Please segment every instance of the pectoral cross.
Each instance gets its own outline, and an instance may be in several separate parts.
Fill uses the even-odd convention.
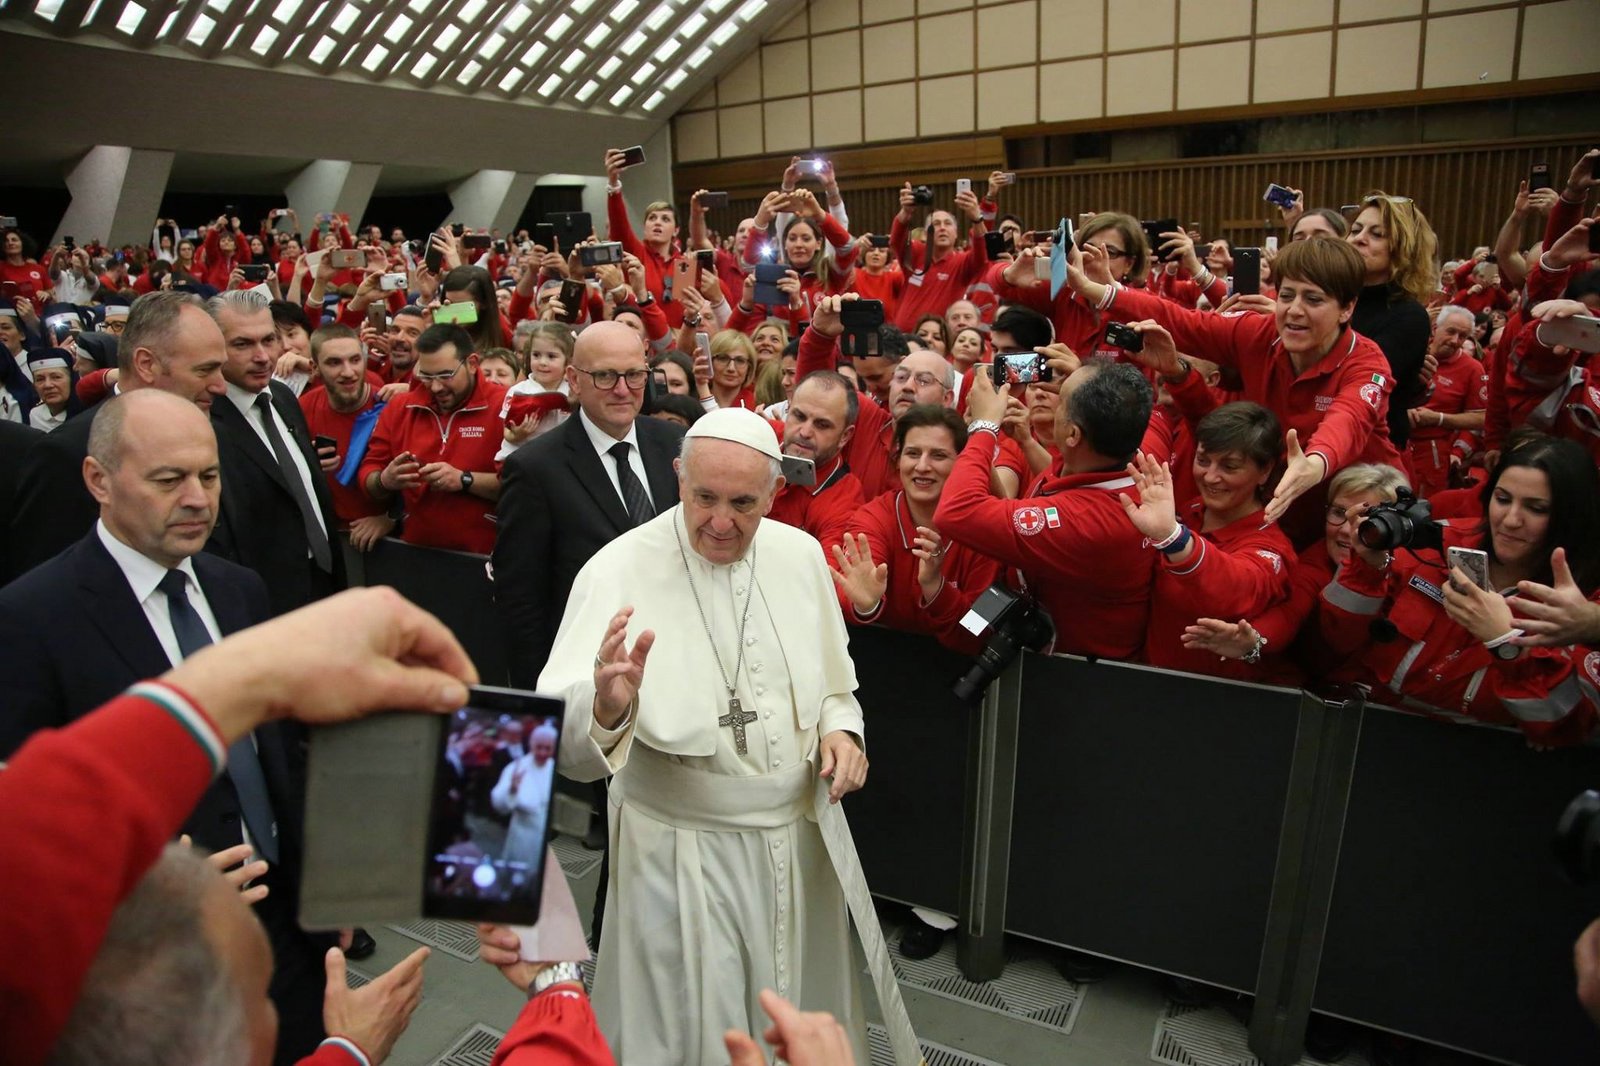
[[[718,719],[720,726],[733,727],[736,752],[740,755],[748,754],[745,725],[757,719],[756,713],[744,711],[738,696],[729,694],[729,711]]]

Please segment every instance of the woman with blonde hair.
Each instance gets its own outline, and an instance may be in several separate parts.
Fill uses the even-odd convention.
[[[1360,254],[1366,274],[1350,325],[1357,333],[1374,341],[1387,357],[1395,384],[1388,411],[1390,438],[1402,450],[1409,439],[1408,410],[1422,404],[1424,386],[1421,372],[1432,332],[1426,306],[1438,287],[1437,239],[1425,216],[1411,199],[1375,190],[1363,198],[1345,239]]]
[[[757,404],[752,386],[755,375],[756,352],[751,337],[735,329],[724,329],[711,337],[711,380],[701,386],[701,400],[709,394],[717,407],[740,407],[752,411]]]

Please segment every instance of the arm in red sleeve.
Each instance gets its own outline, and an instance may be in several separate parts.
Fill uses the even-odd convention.
[[[1319,627],[1324,641],[1330,649],[1341,654],[1349,654],[1371,643],[1370,624],[1383,608],[1388,588],[1388,572],[1373,567],[1359,556],[1353,556],[1349,562],[1339,567],[1332,578],[1322,589],[1318,605]]]
[[[1169,409],[1158,405],[1153,410],[1147,425],[1139,450],[1159,462],[1170,462],[1173,454],[1174,442],[1178,428],[1178,417]]]
[[[1107,311],[1111,318],[1124,322],[1154,319],[1172,335],[1177,349],[1226,366],[1237,366],[1251,358],[1262,358],[1256,354],[1267,346],[1261,343],[1263,331],[1276,332],[1272,317],[1250,313],[1221,315],[1188,309],[1155,295],[1122,286]]]
[[[1572,277],[1571,267],[1563,267],[1558,270],[1551,270],[1546,268],[1541,254],[1528,272],[1526,284],[1527,290],[1527,306],[1531,307],[1543,302],[1561,297]]]
[[[646,248],[633,229],[623,194],[620,189],[607,194],[607,210],[608,232],[610,239],[621,243],[625,251],[637,257],[643,262],[647,261]]]
[[[833,370],[838,364],[840,356],[836,339],[825,337],[808,327],[801,336],[797,354],[796,381],[802,380],[809,374],[818,370]],[[861,432],[861,427],[857,426],[857,432]]]
[[[1359,460],[1373,433],[1386,424],[1387,400],[1395,385],[1387,359],[1374,344],[1367,351],[1358,350],[1347,359],[1338,378],[1332,403],[1302,448],[1307,454],[1318,453],[1325,459],[1327,476]],[[1360,391],[1375,379],[1382,380],[1383,401],[1375,406],[1365,400]]]
[[[399,425],[407,398],[403,394],[388,403],[375,425],[358,471],[357,482],[365,492],[370,477],[386,468],[399,452],[395,439],[399,432]]]
[[[1212,282],[1200,292],[1208,301],[1212,309],[1216,308],[1228,297],[1227,284],[1225,279],[1212,273]]]
[[[75,388],[76,397],[85,406],[93,405],[111,393],[111,385],[109,381],[110,368],[104,368],[92,372],[79,378]]]
[[[1498,344],[1487,354],[1486,369],[1488,394],[1486,406],[1483,445],[1486,450],[1500,450],[1511,427],[1506,392],[1509,354],[1518,334],[1518,314],[1514,310]]]
[[[969,246],[964,256],[958,275],[964,285],[969,285],[978,280],[983,276],[990,263],[987,252],[987,244],[984,237],[988,229],[987,224],[981,220],[973,224],[969,231]]]
[[[851,522],[856,512],[865,502],[859,480],[852,476],[844,479],[811,500],[813,513],[820,511],[816,525],[816,537],[821,545],[825,559],[833,560],[832,548],[842,543],[844,534],[851,529]]]
[[[956,543],[948,548],[943,569],[944,581],[933,600],[921,606],[930,625],[945,640],[967,637],[966,631],[959,628],[959,624],[977,598],[1000,578],[1001,566],[996,560]]]
[[[1452,271],[1454,291],[1458,292],[1470,288],[1472,271],[1479,265],[1479,261],[1475,259],[1467,259],[1460,264]]]
[[[1249,620],[1257,631],[1267,640],[1269,648],[1278,653],[1289,647],[1318,602],[1323,588],[1327,581],[1325,572],[1321,567],[1296,560],[1290,567],[1288,598],[1270,606]]]
[[[1223,403],[1218,391],[1207,385],[1201,375],[1191,367],[1187,374],[1176,384],[1168,382],[1168,392],[1185,421],[1192,427]]]
[[[533,318],[534,301],[532,297],[524,294],[519,290],[514,289],[508,307],[507,316],[513,324]]]
[[[495,1052],[491,1066],[615,1066],[615,1061],[596,1022],[587,996],[563,989],[550,989],[530,999]]]
[[[1582,646],[1526,648],[1518,659],[1507,661],[1496,659],[1488,671],[1489,690],[1501,703],[1530,741],[1545,746],[1562,746],[1582,743],[1593,731],[1596,719],[1595,688],[1584,683],[1581,670],[1589,649]]]
[[[249,265],[252,261],[252,255],[248,239],[241,231],[234,234],[235,240],[235,251],[234,256],[235,266]]]
[[[207,230],[203,240],[195,255],[196,265],[203,270],[209,270],[221,257],[219,242],[221,233],[220,228],[212,227]]]
[[[745,312],[739,302],[734,300],[732,309],[726,328],[748,333],[766,319],[766,309],[758,305],[750,312]]]
[[[1581,200],[1577,202],[1570,201],[1563,195],[1558,195],[1557,201],[1549,214],[1541,248],[1547,249],[1585,217],[1585,203]]]
[[[671,327],[667,317],[659,305],[659,301],[654,300],[640,308],[641,317],[649,340],[653,342],[658,341],[667,336],[671,331]]]
[[[917,264],[913,256],[915,248],[909,238],[909,230],[897,212],[891,224],[890,247],[895,258],[905,272],[910,273],[916,269]]]
[[[830,264],[830,291],[842,291],[854,266],[859,250],[846,229],[829,212],[824,212],[820,221],[822,231],[833,252]]]
[[[1229,551],[1196,535],[1197,553],[1181,566],[1163,565],[1171,576],[1179,578],[1178,584],[1187,603],[1197,611],[1226,619],[1249,618],[1289,596],[1288,563],[1294,559],[1292,548],[1278,527],[1273,526],[1238,542]]]
[[[138,686],[64,729],[43,731],[25,743],[0,776],[0,859],[6,873],[0,880],[0,1010],[0,1042],[13,1066],[34,1066],[45,1061],[64,1026],[117,907],[157,859],[165,843],[174,836],[220,768],[225,747],[213,724],[181,694],[165,686]]]
[[[1025,287],[1011,283],[1004,278],[1005,263],[996,263],[992,265],[1000,268],[998,272],[992,272],[986,277],[999,300],[1008,303],[1020,304],[1048,316],[1052,316],[1053,306],[1049,294],[1048,284],[1043,283],[1036,285]],[[1058,300],[1069,300],[1072,295],[1069,288],[1064,288],[1058,296]]]

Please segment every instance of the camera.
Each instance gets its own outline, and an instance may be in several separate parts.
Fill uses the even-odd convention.
[[[1552,847],[1565,873],[1575,884],[1582,885],[1593,882],[1600,871],[1600,791],[1586,790],[1572,800],[1559,818]]]
[[[269,269],[268,264],[247,264],[239,267],[242,279],[247,282],[258,284],[267,281]]]
[[[1048,615],[1031,599],[996,583],[984,591],[960,623],[976,636],[988,631],[989,637],[965,674],[956,680],[952,690],[963,702],[974,705],[980,702],[987,687],[1026,649],[1039,651],[1054,639],[1054,625]]]
[[[1053,371],[1044,356],[1030,351],[996,353],[991,368],[992,379],[997,389],[1007,384],[1024,385],[1052,381]]]
[[[1431,506],[1427,500],[1417,498],[1409,489],[1399,488],[1395,502],[1378,505],[1369,511],[1358,528],[1357,535],[1363,545],[1370,549],[1392,551],[1402,548],[1443,550],[1442,536],[1443,526],[1431,518]]]
[[[932,205],[934,201],[934,195],[931,187],[924,185],[918,185],[913,187],[912,192],[912,203],[918,205]]]
[[[1127,324],[1116,322],[1110,322],[1106,327],[1104,337],[1105,343],[1131,353],[1141,352],[1143,348],[1142,334]]]
[[[592,267],[605,264],[619,264],[623,262],[623,248],[619,242],[604,242],[580,248],[580,264],[584,267]]]

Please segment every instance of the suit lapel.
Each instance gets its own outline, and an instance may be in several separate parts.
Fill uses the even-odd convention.
[[[632,524],[602,460],[595,451],[579,418],[575,415],[564,424],[568,429],[566,443],[569,464],[577,482],[591,497],[619,534],[632,528]]]
[[[303,412],[299,405],[298,400],[288,388],[274,380],[270,387],[272,401],[295,446],[299,449],[307,465],[314,496],[328,529],[333,530],[337,523],[333,501],[326,477],[322,476],[320,461],[314,452]]]
[[[285,492],[289,491],[283,471],[273,454],[231,399],[225,396],[212,403],[213,424],[219,429],[219,435],[226,435],[233,445],[272,478]]]
[[[100,541],[97,531],[92,530],[77,546],[78,593],[86,616],[101,633],[109,647],[129,666],[136,677],[149,677],[166,671],[170,666],[170,660],[155,634],[141,604],[136,600],[125,576]]]

